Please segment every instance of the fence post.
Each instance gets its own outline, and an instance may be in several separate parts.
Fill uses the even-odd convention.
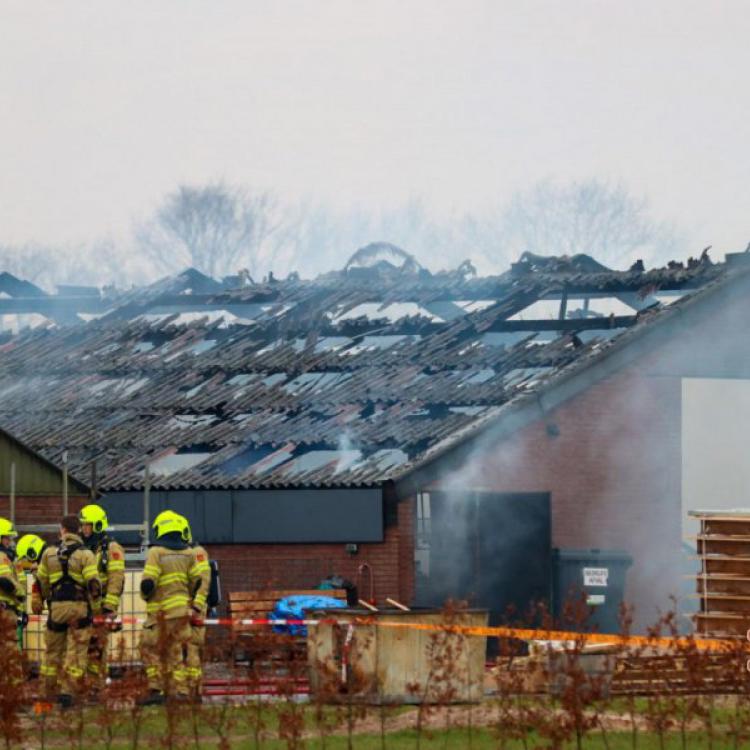
[[[63,516],[68,515],[68,455],[67,450],[64,450],[62,456],[63,469],[62,470],[62,479],[63,501]]]

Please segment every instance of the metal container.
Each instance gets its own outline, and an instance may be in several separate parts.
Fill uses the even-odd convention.
[[[353,700],[374,704],[466,703],[480,701],[483,695],[486,636],[450,631],[450,627],[487,627],[488,610],[465,610],[454,614],[433,610],[384,610],[374,613],[363,610],[342,609],[317,614],[322,623],[308,629],[307,640],[311,690],[320,700]]]
[[[621,625],[619,621],[620,607],[624,600],[626,572],[632,563],[632,557],[625,552],[608,550],[592,549],[578,550],[556,549],[553,557],[555,569],[553,584],[553,611],[562,628],[569,630],[591,630],[606,633],[619,633]],[[575,605],[582,601],[588,608],[588,616],[583,622],[577,621],[578,612],[566,617],[566,605]]]

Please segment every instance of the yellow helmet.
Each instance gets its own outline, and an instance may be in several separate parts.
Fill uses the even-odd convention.
[[[182,516],[170,510],[165,510],[158,515],[154,520],[153,527],[157,539],[168,533],[179,532],[183,540],[187,541],[188,525],[187,520]]]
[[[83,507],[79,513],[79,522],[82,524],[91,524],[95,533],[100,533],[106,530],[109,526],[107,516],[105,511],[101,506],[94,504],[90,504]]]
[[[0,517],[0,537],[17,537],[17,532],[14,526],[13,522],[7,519]]]
[[[184,529],[182,533],[183,538],[187,543],[192,544],[193,540],[192,532],[190,524],[187,518],[183,516],[180,517],[184,520],[185,525]]]
[[[19,539],[16,548],[16,554],[18,559],[26,559],[32,562],[37,561],[41,556],[46,544],[44,540],[38,536],[33,534],[27,534]]]

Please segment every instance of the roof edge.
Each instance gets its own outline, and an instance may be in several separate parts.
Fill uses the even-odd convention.
[[[573,362],[551,378],[538,389],[520,394],[502,406],[484,422],[476,425],[462,440],[442,447],[437,447],[414,466],[392,477],[396,487],[397,496],[401,499],[415,493],[425,482],[432,466],[439,460],[448,460],[448,472],[465,460],[479,439],[501,440],[537,420],[596,383],[617,372],[632,360],[634,355],[645,348],[653,347],[667,338],[670,325],[686,325],[701,312],[701,307],[717,293],[729,290],[750,278],[750,265],[734,268],[688,296],[659,311],[655,319],[630,329],[594,355]]]

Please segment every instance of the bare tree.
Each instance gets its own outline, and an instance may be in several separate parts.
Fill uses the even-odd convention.
[[[502,268],[526,250],[542,255],[573,255],[579,253],[589,254],[601,262],[615,268],[627,266],[637,258],[643,258],[648,263],[663,262],[672,256],[677,249],[679,236],[671,226],[652,218],[647,199],[632,196],[623,185],[593,179],[561,185],[543,181],[529,190],[517,193],[507,204],[482,216],[466,216],[463,223],[463,236],[493,267]]]
[[[136,229],[136,237],[139,245],[149,258],[166,271],[176,271],[192,266],[213,277],[236,272],[245,267],[253,276],[265,262],[270,262],[276,247],[274,243],[275,235],[282,235],[283,213],[278,202],[271,193],[264,191],[257,192],[219,182],[204,186],[182,185],[166,196],[150,221]]]

